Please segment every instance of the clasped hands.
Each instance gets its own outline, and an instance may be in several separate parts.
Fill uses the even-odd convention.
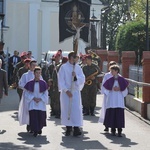
[[[35,98],[34,96],[33,100],[37,103],[42,100],[40,99],[42,98]]]
[[[120,87],[115,86],[114,88],[113,86],[113,90],[116,91],[120,91]]]

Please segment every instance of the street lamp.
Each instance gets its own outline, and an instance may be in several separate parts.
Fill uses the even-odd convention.
[[[91,34],[90,38],[91,36],[90,41],[90,45],[91,49],[99,48],[97,47],[101,45],[98,43],[101,43],[97,40],[101,40],[99,38],[100,37],[99,33],[100,32],[96,29],[100,27],[99,26],[100,19],[96,19],[98,18],[94,15],[94,11],[95,11],[93,7],[92,11],[93,13],[91,18],[90,19],[91,24],[90,25]],[[98,38],[97,37],[98,34]]]

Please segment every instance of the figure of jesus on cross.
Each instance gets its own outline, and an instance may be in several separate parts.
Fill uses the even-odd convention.
[[[73,49],[76,54],[77,54],[78,48],[78,43],[80,36],[80,32],[82,28],[88,25],[89,24],[81,22],[82,17],[80,13],[78,13],[78,9],[76,5],[74,5],[73,8],[71,20],[72,21],[67,23],[71,24],[71,26],[73,30],[76,30],[76,34],[74,38],[74,48]]]

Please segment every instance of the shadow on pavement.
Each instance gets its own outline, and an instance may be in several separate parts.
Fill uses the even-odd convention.
[[[14,112],[11,116],[15,121],[18,121],[18,112]]]
[[[79,150],[92,149],[107,149],[106,147],[101,144],[98,140],[87,140],[90,139],[90,138],[82,136],[78,137],[68,136],[67,138],[65,135],[62,137],[62,141],[61,145],[64,147],[66,147],[66,149],[72,149],[77,150],[81,149]],[[85,134],[83,131],[83,135]]]
[[[0,130],[0,134],[4,134],[6,131],[7,130]]]
[[[0,150],[37,150],[34,148],[28,147],[21,145],[16,145],[10,142],[6,142],[8,143],[0,143]]]
[[[50,142],[46,139],[48,138],[44,135],[39,135],[36,137],[35,137],[30,133],[24,132],[20,132],[18,135],[21,137],[17,139],[24,142],[22,143],[29,145],[33,145],[33,147],[39,148],[43,146],[41,145],[49,144]]]
[[[86,136],[87,133],[88,135],[88,132],[84,131],[82,131],[82,133],[82,135],[77,137],[73,136],[73,131],[70,136],[65,136],[65,132],[66,128],[64,127],[61,128],[64,130],[62,138],[62,143],[59,144],[61,145],[67,149],[81,150],[90,149],[107,149],[106,147],[101,144],[98,140],[90,140],[90,137]],[[82,130],[82,127],[81,129]]]
[[[122,134],[122,137],[114,136],[111,135],[111,133],[100,133],[106,136],[106,138],[110,139],[112,141],[109,143],[117,144],[121,146],[119,147],[127,147],[125,148],[130,147],[133,145],[137,145],[138,143],[130,141],[132,140],[128,138],[127,138],[125,134]]]

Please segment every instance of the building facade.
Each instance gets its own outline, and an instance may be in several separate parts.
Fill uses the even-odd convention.
[[[61,43],[59,43],[59,7],[58,0],[52,0],[54,1],[48,0],[4,0],[4,12],[5,16],[4,18],[3,39],[5,45],[4,49],[6,50],[7,49],[12,54],[14,50],[18,50],[19,52],[31,50],[32,51],[34,56],[37,60],[41,60],[41,53],[50,50],[52,51],[60,49],[68,51],[72,51],[73,49],[73,37],[70,38]],[[93,4],[95,4],[90,9],[94,8],[96,10],[95,13],[98,16],[96,17],[100,16],[100,11],[102,7],[102,6],[98,0],[94,0]],[[84,50],[84,49],[88,43],[84,43],[81,39],[80,42],[80,48]]]

